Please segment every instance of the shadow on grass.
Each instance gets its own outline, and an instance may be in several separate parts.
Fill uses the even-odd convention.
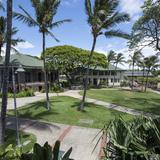
[[[22,119],[19,119],[19,126],[20,130],[28,130],[26,129],[30,128],[41,131],[47,131],[52,132],[52,129],[58,130],[62,129],[60,127],[54,124],[49,123],[45,122],[39,122],[32,120],[24,119],[20,118]],[[8,117],[7,120],[7,128],[15,130],[16,126],[16,124],[15,117]]]

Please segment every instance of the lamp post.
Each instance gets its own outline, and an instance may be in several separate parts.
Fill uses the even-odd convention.
[[[14,102],[14,107],[15,117],[15,121],[16,125],[15,123],[16,127],[16,142],[19,147],[20,145],[20,140],[19,133],[19,129],[18,114],[17,109],[16,94],[16,88],[15,77],[15,73],[21,72],[25,72],[25,71],[21,65],[19,65],[19,67],[14,73],[14,68],[12,65],[12,76],[13,88]]]

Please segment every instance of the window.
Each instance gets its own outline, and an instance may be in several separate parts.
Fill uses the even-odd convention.
[[[27,82],[31,82],[31,73],[30,72],[26,72],[25,75],[25,81]]]

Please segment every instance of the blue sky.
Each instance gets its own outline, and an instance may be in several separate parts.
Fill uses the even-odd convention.
[[[71,23],[67,23],[63,25],[58,28],[54,28],[52,31],[54,34],[60,41],[59,43],[55,42],[51,37],[47,37],[46,43],[47,47],[50,47],[58,45],[71,45],[90,50],[91,47],[92,39],[90,32],[90,29],[88,25],[86,20],[87,18],[85,12],[84,4],[84,0],[62,0],[61,4],[56,15],[55,20],[69,19],[73,19]],[[14,27],[17,27],[19,30],[17,36],[25,40],[25,43],[20,43],[16,48],[22,53],[29,54],[39,56],[42,50],[41,43],[41,36],[38,31],[38,28],[30,28],[21,22],[14,20]],[[141,12],[141,5],[143,4],[143,0],[120,0],[120,6],[119,10],[129,13],[131,17],[131,21],[123,24],[118,27],[122,30],[129,33],[134,22],[140,16]],[[107,39],[103,36],[98,39],[96,47],[96,51],[102,52],[106,54],[110,49],[114,50],[118,52],[123,52],[127,59],[128,56],[127,45],[126,40],[115,38]],[[30,4],[30,0],[14,0],[14,10],[19,11],[18,5],[23,6],[30,14],[34,16],[34,11]],[[145,54],[149,54],[153,52],[151,48],[147,48],[144,52],[148,52]]]

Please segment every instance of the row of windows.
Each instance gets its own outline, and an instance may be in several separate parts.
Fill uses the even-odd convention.
[[[115,79],[117,78],[113,79],[115,78],[111,78],[111,82],[119,83],[120,81],[120,79]]]

